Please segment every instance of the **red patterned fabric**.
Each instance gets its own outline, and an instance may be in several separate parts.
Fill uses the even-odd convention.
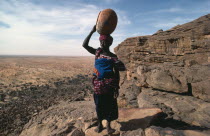
[[[113,78],[104,79],[100,80],[95,76],[93,78],[93,82],[94,90],[95,94],[104,94],[109,93],[109,92],[114,90],[118,88],[118,83],[117,79]]]
[[[109,35],[100,35],[99,39],[100,41],[103,40],[112,41],[114,39]]]
[[[97,76],[94,76],[92,81],[94,88],[95,95],[96,94],[105,94],[110,92],[111,91],[115,91],[113,90],[119,89],[119,79],[117,79],[114,77],[110,78],[98,79]],[[119,61],[117,57],[114,57],[106,56],[99,53],[103,50],[100,47],[96,52],[95,60],[96,59],[104,58],[108,59],[112,59],[115,64],[113,65],[116,65]],[[95,73],[95,70],[94,71]]]

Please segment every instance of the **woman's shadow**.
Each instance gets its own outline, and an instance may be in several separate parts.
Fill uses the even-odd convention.
[[[140,128],[144,130],[145,129],[151,126],[156,126],[164,128],[169,127],[173,129],[184,130],[198,130],[202,131],[205,130],[209,130],[209,128],[208,128],[197,126],[192,125],[182,121],[173,119],[171,118],[167,118],[167,115],[164,113],[159,114],[158,112],[158,114],[151,116],[147,116],[143,118],[137,119],[132,119],[128,121],[119,121],[117,122],[121,125],[120,130],[121,131],[129,131],[136,130]]]
[[[146,116],[148,117],[137,119],[132,119],[128,121],[119,121],[117,122],[121,125],[120,130],[121,131],[130,131],[135,130],[140,128],[144,129],[148,127],[151,124],[149,120],[153,120],[151,119],[155,117],[153,116]]]

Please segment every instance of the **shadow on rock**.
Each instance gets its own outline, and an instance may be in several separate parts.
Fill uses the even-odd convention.
[[[140,128],[144,129],[148,127],[150,124],[149,120],[153,120],[151,119],[155,117],[153,116],[147,116],[147,117],[139,119],[134,119],[124,122],[119,122],[119,123],[121,126],[120,130],[123,131],[129,131],[136,130]]]
[[[209,130],[209,128],[197,126],[188,124],[188,123],[178,120],[176,120],[172,118],[159,118],[161,119],[152,122],[151,125],[158,126],[164,128],[169,127],[174,129],[183,130],[198,130],[202,131],[205,130]]]

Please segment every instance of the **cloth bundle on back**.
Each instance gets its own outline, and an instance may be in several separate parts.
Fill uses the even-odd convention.
[[[114,75],[114,70],[113,72],[114,67],[116,67],[120,70],[118,71],[124,71],[125,69],[125,68],[124,64],[120,61],[119,61],[117,57],[112,57],[106,56],[101,54],[102,50],[101,48],[98,48],[96,52],[95,59],[95,66],[93,76],[94,74],[93,83],[94,89],[96,94],[103,94],[108,93],[116,89],[119,89],[119,79],[117,79]]]

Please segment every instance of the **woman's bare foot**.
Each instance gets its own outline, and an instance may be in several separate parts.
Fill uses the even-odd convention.
[[[111,134],[115,132],[115,129],[112,129],[110,123],[112,122],[107,122],[107,128],[106,126],[108,134]]]
[[[115,132],[115,129],[114,129],[107,127],[107,130],[108,134],[111,134]]]
[[[102,122],[101,124],[100,122],[95,130],[95,132],[99,133],[102,132],[103,128]]]

